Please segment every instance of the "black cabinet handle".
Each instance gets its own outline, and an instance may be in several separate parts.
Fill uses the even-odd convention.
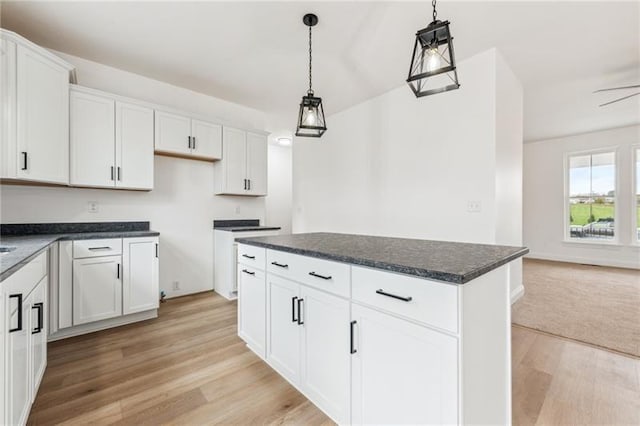
[[[192,148],[191,137],[192,136],[188,136],[188,148],[190,149]]]
[[[23,152],[25,151],[21,152],[21,153],[23,157],[23,165],[21,169],[22,170],[27,170],[28,168],[28,156],[27,152]]]
[[[115,180],[114,177],[114,166],[111,166],[110,169],[110,178],[113,182]]]
[[[248,181],[248,188],[246,189],[251,190],[251,181],[250,179],[246,180]]]
[[[251,260],[255,259],[255,256],[251,256],[246,254],[243,254],[242,256],[249,259],[253,259]]]
[[[17,298],[18,300],[18,305],[17,309],[18,319],[17,327],[15,328],[11,328],[9,329],[9,333],[15,332],[17,331],[21,331],[23,326],[22,310],[23,306],[23,295],[21,294],[15,294],[13,295],[9,295],[9,298]]]
[[[244,179],[244,190],[247,190],[247,179]]]
[[[355,349],[354,344],[354,328],[357,323],[355,320],[350,322],[350,354],[354,354],[357,353],[357,349]]]
[[[275,261],[270,263],[273,265],[281,268],[287,268],[290,266],[287,264],[281,264]]]
[[[38,311],[38,323],[37,327],[32,330],[32,334],[36,334],[41,332],[43,328],[44,317],[43,313],[43,309],[44,307],[42,302],[40,302],[32,304],[32,309],[37,309]]]
[[[91,247],[87,249],[91,251],[102,250],[111,250],[111,247],[107,246],[103,246],[101,247]]]
[[[377,295],[378,294],[389,297],[408,302],[412,301],[412,297],[410,296],[405,297],[385,292],[383,289],[380,289],[376,290]]]
[[[242,272],[243,272],[250,275],[254,276],[255,274],[255,272],[252,272],[245,269],[243,269]]]
[[[314,272],[309,272],[309,275],[326,280],[331,280],[332,278],[332,276],[326,276],[318,274]]]
[[[158,258],[159,245],[157,242],[155,245],[155,257]]]
[[[192,148],[195,149],[196,149],[196,137],[194,136],[192,136]]]
[[[117,168],[117,180],[120,181],[121,181],[121,168],[119,165]]]
[[[117,267],[117,278],[120,279],[120,265],[118,262]]]
[[[298,321],[296,317],[295,313],[296,299],[297,301],[298,297],[292,297],[292,301],[291,299],[292,305],[292,322],[295,323]]]
[[[297,321],[298,325],[302,325],[304,324],[303,317],[302,303],[304,302],[304,299],[301,298],[297,300],[297,304],[298,316]]]

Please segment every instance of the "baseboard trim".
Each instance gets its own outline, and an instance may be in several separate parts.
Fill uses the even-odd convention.
[[[48,335],[48,341],[50,342],[71,337],[95,332],[136,322],[157,318],[158,314],[157,308],[146,311],[122,316],[110,319],[75,326],[59,330],[55,333]]]
[[[511,304],[513,304],[517,301],[524,296],[525,290],[524,286],[522,285],[511,291]]]
[[[633,269],[640,269],[640,265],[638,263],[609,259],[604,260],[600,259],[587,258],[574,256],[567,256],[536,252],[530,252],[524,258],[533,259],[546,260],[563,262],[583,264],[614,267]]]

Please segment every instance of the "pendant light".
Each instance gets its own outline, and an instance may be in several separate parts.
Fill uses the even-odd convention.
[[[303,18],[303,23],[309,27],[309,88],[306,96],[303,96],[300,105],[298,121],[297,125],[296,136],[309,137],[321,137],[326,130],[325,119],[321,97],[315,97],[312,88],[312,27],[318,23],[318,19],[316,15],[312,14],[306,14]]]
[[[452,38],[449,27],[449,21],[437,21],[436,0],[432,0],[433,14],[433,21],[425,28],[417,31],[407,82],[412,90],[416,97],[421,97],[453,90],[459,88]]]

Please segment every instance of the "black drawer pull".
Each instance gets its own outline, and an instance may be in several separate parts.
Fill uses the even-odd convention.
[[[188,136],[188,148],[191,149],[192,147],[191,140],[191,136]]]
[[[350,326],[350,354],[354,354],[357,353],[357,349],[355,349],[354,344],[354,326],[356,325],[357,321],[353,320],[355,321],[351,321]]]
[[[118,262],[117,267],[117,279],[120,279],[120,265]]]
[[[407,302],[413,301],[411,296],[406,297],[400,296],[393,294],[385,292],[383,289],[379,289],[375,291],[377,292],[376,293],[381,295],[393,298]]]
[[[245,269],[244,269],[241,271],[247,274],[252,275],[252,276],[255,275],[255,272],[252,272]]]
[[[28,168],[28,156],[27,152],[22,151],[23,160],[23,164],[21,168],[21,170],[27,170]]]
[[[298,319],[297,317],[297,319],[298,325],[302,325],[304,324],[303,317],[302,303],[304,302],[304,299],[301,298],[297,300]]]
[[[326,280],[331,280],[332,278],[332,276],[326,276],[318,274],[314,272],[309,272],[309,275]]]
[[[196,137],[194,136],[192,136],[192,149],[196,149]]]
[[[247,255],[248,254],[243,254],[242,256],[249,259],[253,259],[251,260],[255,259],[255,256]]]
[[[38,323],[37,327],[32,330],[32,334],[36,334],[41,332],[43,328],[44,318],[44,307],[42,302],[40,302],[32,304],[32,309],[37,309],[38,311]]]
[[[23,326],[22,310],[23,306],[23,295],[21,294],[15,294],[13,295],[9,295],[9,298],[16,298],[18,299],[18,303],[17,312],[18,318],[17,327],[15,328],[11,328],[9,329],[9,333],[15,332],[17,331],[21,331]]]
[[[292,322],[295,323],[298,321],[295,314],[295,310],[296,300],[299,298],[297,297],[292,297]]]
[[[283,268],[287,268],[290,266],[287,264],[281,264],[277,262],[276,263],[275,261],[271,263],[272,265]]]
[[[104,247],[90,247],[87,249],[91,251],[102,250],[111,250],[111,247],[107,246],[102,246]]]

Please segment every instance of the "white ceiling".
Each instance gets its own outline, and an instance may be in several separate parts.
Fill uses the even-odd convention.
[[[298,103],[307,86],[307,30],[300,20],[306,12],[315,12],[321,21],[314,29],[314,87],[316,94],[323,97],[327,114],[334,113],[403,84],[406,78],[415,31],[425,26],[431,18],[430,2],[90,2],[12,2],[2,1],[1,25],[47,47],[263,110],[274,115],[290,115],[293,124]],[[523,2],[439,1],[439,17],[451,20],[458,61],[492,47],[499,48],[525,88],[525,141],[619,126],[640,122],[640,97],[604,109],[596,106],[613,95],[593,95],[591,91],[605,87],[640,83],[640,2]]]

